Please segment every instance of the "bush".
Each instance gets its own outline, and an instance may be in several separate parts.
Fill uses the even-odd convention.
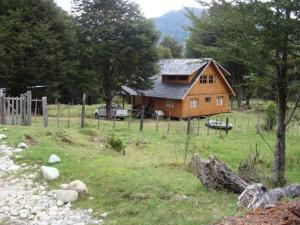
[[[111,147],[113,149],[119,152],[123,152],[124,154],[124,150],[126,146],[124,145],[126,144],[124,144],[122,139],[114,136],[113,134],[112,136],[108,138],[108,143]]]
[[[272,103],[269,103],[266,109],[266,113],[265,122],[264,128],[267,130],[272,130],[276,126],[277,116],[278,115],[277,108],[276,104],[274,102],[270,102]]]
[[[260,170],[258,164],[260,160],[260,155],[258,150],[257,149],[253,155],[253,153],[248,155],[244,162],[240,163],[238,170],[238,173],[246,182],[251,183],[261,183],[264,178],[263,172]]]

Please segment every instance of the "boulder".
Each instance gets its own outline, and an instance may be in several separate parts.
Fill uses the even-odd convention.
[[[76,191],[70,190],[57,190],[56,192],[56,196],[57,200],[61,201],[65,203],[68,203],[76,201],[78,198],[78,193]]]
[[[52,167],[41,166],[43,167],[41,167],[42,173],[44,178],[48,180],[54,180],[58,178],[59,176],[59,172],[56,168]]]
[[[81,194],[82,193],[88,193],[88,189],[86,185],[81,181],[79,180],[75,180],[68,184],[67,188],[68,190],[72,190],[76,191]]]
[[[54,154],[53,154],[49,157],[48,162],[48,163],[52,164],[59,163],[61,161],[60,157]]]
[[[30,147],[25,143],[19,143],[18,146],[18,148],[25,149],[26,148],[27,149]]]
[[[6,139],[8,137],[6,135],[2,134],[0,134],[0,140]]]

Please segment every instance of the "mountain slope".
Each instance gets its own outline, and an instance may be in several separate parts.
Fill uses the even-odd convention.
[[[168,35],[173,37],[182,45],[184,45],[186,40],[189,36],[189,32],[184,29],[185,26],[191,25],[191,21],[185,16],[186,10],[184,9],[180,9],[182,10],[175,11],[171,11],[160,17],[154,18],[153,19],[156,29],[159,30],[162,35],[163,36]],[[200,16],[203,11],[203,9],[199,8],[188,8],[193,11],[195,15],[199,15]]]

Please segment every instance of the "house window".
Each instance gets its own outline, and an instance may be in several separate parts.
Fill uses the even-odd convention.
[[[166,100],[165,104],[166,108],[174,108],[174,100]]]
[[[215,77],[213,75],[209,75],[209,83],[215,83],[216,81]]]
[[[190,102],[190,109],[193,109],[198,108],[198,99],[191,99]]]
[[[210,103],[211,101],[211,97],[205,97],[205,101],[206,103]]]
[[[207,75],[202,75],[200,78],[200,83],[202,84],[206,84],[207,82]]]
[[[217,106],[223,106],[224,104],[224,100],[223,96],[219,96],[218,98],[217,96]]]

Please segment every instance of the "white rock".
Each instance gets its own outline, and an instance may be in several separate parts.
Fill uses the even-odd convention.
[[[61,184],[60,187],[61,189],[66,190],[68,186],[68,184]]]
[[[27,149],[30,147],[25,143],[19,143],[18,146],[18,148],[25,149],[26,148]]]
[[[60,207],[64,205],[64,202],[60,200],[57,201],[57,206]]]
[[[54,154],[53,154],[49,157],[48,162],[48,163],[52,164],[59,163],[61,161],[60,157]]]
[[[79,193],[86,193],[88,192],[88,188],[87,187],[83,182],[79,180],[74,180],[76,181],[72,181],[67,187],[68,190],[73,190],[78,192]]]
[[[105,219],[108,215],[108,213],[106,212],[104,213],[103,213],[99,216],[101,216],[101,218]]]
[[[91,213],[89,214],[93,213],[93,209],[89,208],[91,209],[88,209],[88,213]]]
[[[59,176],[59,172],[56,168],[52,167],[41,166],[43,167],[41,167],[42,173],[44,178],[48,180],[54,180],[58,178]]]
[[[2,134],[0,134],[0,140],[6,139],[8,137],[6,135]]]
[[[68,203],[76,201],[78,198],[78,193],[76,191],[70,190],[57,190],[56,192],[56,196],[57,200],[59,200],[65,203]]]
[[[53,206],[49,208],[49,215],[52,216],[56,216],[58,213],[58,208],[55,206]]]
[[[41,221],[46,220],[48,217],[47,213],[46,213],[43,211],[42,211],[37,214],[37,218]]]

